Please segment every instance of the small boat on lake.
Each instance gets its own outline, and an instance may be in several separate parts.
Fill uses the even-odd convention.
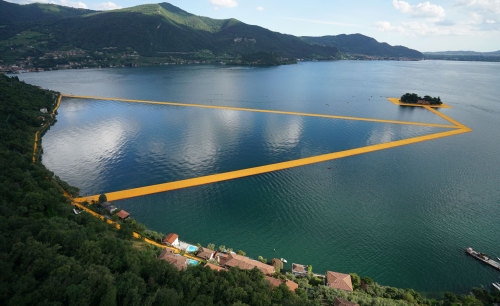
[[[493,282],[495,283],[492,283],[492,286],[498,290],[500,291],[500,283],[496,282],[498,283]]]

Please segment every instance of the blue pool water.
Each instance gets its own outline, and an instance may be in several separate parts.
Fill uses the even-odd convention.
[[[199,264],[199,261],[194,260],[190,259],[189,261],[188,259],[188,265],[193,265],[194,266]]]
[[[188,252],[195,252],[198,248],[194,246],[190,246],[185,250]]]

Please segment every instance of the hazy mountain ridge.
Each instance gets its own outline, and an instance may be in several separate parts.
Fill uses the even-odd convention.
[[[333,36],[333,35],[318,37],[314,37],[306,36],[301,38],[310,43],[328,46],[335,46],[343,53],[351,55],[358,55],[378,57],[401,58],[421,59],[424,55],[420,52],[403,46],[392,46],[386,43],[381,43],[373,38],[360,34],[341,34]]]
[[[428,52],[424,52],[424,55],[481,55],[485,56],[490,55],[500,55],[500,50],[496,51],[488,52],[466,51],[446,51]]]
[[[425,59],[436,60],[445,60],[468,61],[493,61],[497,62],[500,61],[500,50],[497,51],[489,52],[463,51],[448,51],[428,52],[424,52]]]

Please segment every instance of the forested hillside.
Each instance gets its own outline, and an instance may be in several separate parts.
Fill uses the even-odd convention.
[[[424,55],[420,52],[403,46],[392,46],[386,43],[381,43],[373,38],[360,34],[351,34],[349,35],[343,34],[338,35],[317,37],[303,37],[304,40],[310,43],[326,46],[334,46],[340,50],[344,55],[359,56],[366,56],[380,58],[397,58],[418,59],[422,59]]]
[[[0,25],[10,24],[31,23],[46,20],[55,20],[74,16],[78,16],[90,13],[95,11],[90,10],[73,8],[69,7],[52,4],[34,3],[21,6],[17,4],[4,1],[0,1]]]
[[[331,46],[312,45],[295,36],[274,32],[258,26],[249,25],[235,19],[218,20],[194,15],[167,3],[141,5],[118,10],[98,12],[78,10],[52,5],[38,4],[34,6],[13,4],[0,0],[0,5],[3,9],[1,15],[9,16],[0,20],[0,65],[15,65],[24,68],[71,68],[172,63],[195,62],[221,62],[243,64],[240,57],[255,54],[272,54],[282,63],[294,62],[298,59],[339,59],[338,49]]]

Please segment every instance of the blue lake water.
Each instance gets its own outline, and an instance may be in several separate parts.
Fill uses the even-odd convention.
[[[291,263],[312,264],[314,272],[323,273],[328,270],[371,276],[381,284],[414,288],[426,292],[453,291],[462,292],[500,280],[500,273],[464,254],[467,246],[500,257],[500,139],[497,130],[500,126],[500,64],[444,61],[394,62],[339,61],[302,63],[296,65],[262,68],[211,66],[173,66],[141,68],[74,70],[21,74],[20,79],[67,94],[225,106],[444,124],[448,123],[425,109],[395,106],[384,98],[411,92],[438,96],[454,109],[439,109],[442,113],[471,128],[473,132],[275,172],[118,201],[116,205],[130,212],[134,218],[157,231],[178,233],[182,240],[202,244],[213,243],[244,250],[249,256],[284,257]],[[237,111],[98,100],[66,98],[61,105],[56,123],[43,138],[43,164],[88,195],[236,170],[445,131],[445,128]]]

